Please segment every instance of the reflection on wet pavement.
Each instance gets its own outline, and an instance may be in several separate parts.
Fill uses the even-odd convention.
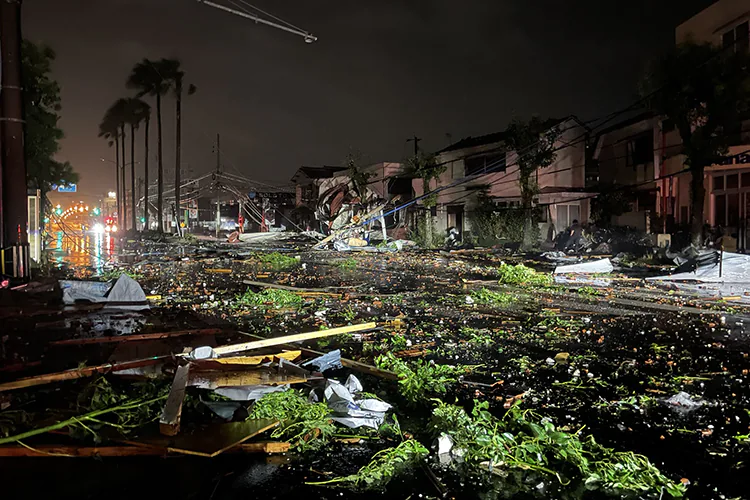
[[[116,238],[105,232],[95,232],[88,230],[84,230],[80,224],[69,224],[51,224],[49,228],[50,241],[48,243],[48,248],[51,252],[50,259],[54,265],[59,266],[64,264],[75,267],[83,267],[92,266],[97,273],[101,271],[103,266],[115,256]]]

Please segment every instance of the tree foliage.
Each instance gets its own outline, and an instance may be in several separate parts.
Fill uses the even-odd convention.
[[[742,118],[746,115],[750,106],[750,76],[748,72],[748,56],[746,52],[719,48],[711,45],[688,42],[679,45],[671,52],[652,63],[641,84],[642,91],[649,106],[653,111],[669,118],[675,125],[682,140],[682,152],[685,156],[685,164],[691,172],[692,238],[694,243],[700,243],[704,217],[705,188],[703,184],[704,168],[720,161],[739,132]]]
[[[515,151],[517,156],[516,161],[519,172],[519,185],[521,193],[521,201],[526,220],[524,229],[523,246],[526,250],[533,244],[534,236],[533,226],[534,213],[532,209],[533,198],[540,190],[533,176],[537,170],[551,165],[556,160],[556,153],[554,145],[560,134],[559,128],[553,125],[557,120],[544,120],[536,115],[526,122],[519,119],[513,119],[507,130],[508,135],[506,141],[508,149]]]
[[[25,146],[28,187],[39,189],[44,193],[48,192],[53,184],[66,184],[78,182],[78,176],[68,162],[60,162],[54,159],[60,149],[59,142],[65,135],[58,125],[61,107],[60,88],[57,82],[50,76],[55,53],[50,47],[42,44],[38,45],[24,39],[22,43],[22,82],[26,125]]]
[[[362,198],[366,195],[368,182],[375,174],[363,171],[361,167],[362,159],[362,154],[358,151],[353,150],[348,153],[343,165],[347,168],[347,173],[358,195]]]
[[[439,180],[440,176],[447,170],[447,165],[438,163],[434,155],[418,151],[417,154],[407,159],[406,164],[406,169],[409,174],[417,178],[423,179],[423,189],[425,196],[430,190],[430,182],[433,180]],[[437,198],[435,195],[427,196],[423,201],[424,207],[431,207],[436,204]]]

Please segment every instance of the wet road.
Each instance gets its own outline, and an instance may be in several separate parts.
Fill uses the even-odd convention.
[[[103,266],[115,257],[116,238],[107,232],[94,232],[88,227],[78,222],[73,221],[62,224],[52,223],[48,226],[50,240],[47,247],[50,251],[50,264],[58,266],[65,264],[76,267],[86,267],[91,266],[96,272],[100,272]]]

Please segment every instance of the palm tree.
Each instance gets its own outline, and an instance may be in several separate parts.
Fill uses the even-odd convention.
[[[159,68],[161,76],[169,82],[169,87],[173,91],[176,102],[176,121],[175,166],[175,198],[176,222],[179,233],[179,222],[181,210],[181,191],[180,187],[181,183],[181,120],[182,100],[184,84],[184,72],[181,68],[181,64],[179,60],[175,59],[163,59],[159,61]],[[192,95],[196,90],[195,85],[188,85],[187,94]]]
[[[144,230],[148,231],[150,226],[149,225],[149,129],[151,114],[151,108],[149,104],[139,99],[139,114],[141,117],[144,124],[144,206],[143,210]]]
[[[133,67],[127,81],[127,87],[137,90],[137,96],[142,97],[146,95],[155,97],[156,101],[157,128],[158,190],[157,197],[158,231],[163,232],[163,163],[162,140],[161,99],[170,89],[171,83],[164,75],[169,73],[171,67],[165,65],[166,59],[155,61],[144,59]]]
[[[117,197],[118,203],[118,217],[120,224],[124,225],[125,214],[126,210],[124,169],[125,165],[125,118],[127,114],[127,99],[121,98],[116,101],[108,108],[100,125],[100,137],[110,138],[114,137],[117,149],[116,164],[116,173],[118,189]],[[122,156],[120,157],[120,148],[122,151]]]
[[[131,140],[131,199],[131,205],[130,218],[132,231],[136,229],[136,203],[135,172],[136,165],[135,156],[135,132],[150,112],[150,106],[140,99],[136,98],[126,98],[124,122],[130,126]]]
[[[174,81],[174,92],[176,100],[176,144],[175,167],[175,204],[177,215],[177,226],[179,229],[181,209],[181,190],[180,188],[181,180],[181,110],[184,72],[177,71]],[[187,92],[190,95],[194,94],[197,88],[194,84],[189,84]]]

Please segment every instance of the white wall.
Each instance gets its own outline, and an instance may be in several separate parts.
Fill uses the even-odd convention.
[[[691,39],[697,42],[708,42],[720,45],[723,32],[750,18],[750,2],[746,0],[719,0],[680,25],[676,29],[676,42],[681,43]]]

